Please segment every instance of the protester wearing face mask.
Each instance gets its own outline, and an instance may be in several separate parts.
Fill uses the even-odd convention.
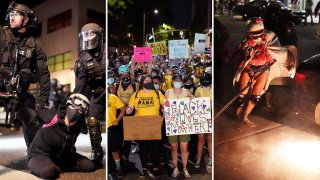
[[[76,172],[91,172],[95,171],[96,167],[95,163],[86,157],[79,154],[76,151],[75,145],[77,138],[81,131],[82,126],[89,109],[89,101],[83,94],[75,93],[68,98],[66,105],[59,107],[58,112],[54,109],[43,112],[39,112],[38,117],[46,123],[37,132],[28,150],[28,166],[32,173],[42,179],[57,179],[61,171]]]
[[[164,97],[162,93],[154,89],[154,85],[151,76],[142,76],[141,81],[140,90],[135,92],[131,97],[128,105],[126,109],[126,114],[131,114],[135,110],[135,116],[155,116],[160,115],[160,110],[163,112]],[[140,158],[143,170],[140,174],[141,177],[145,177],[147,174],[147,170],[148,156],[150,156],[153,163],[153,171],[152,169],[153,176],[158,177],[159,175],[159,169],[158,169],[160,162],[160,140],[140,140],[136,142],[138,142],[140,150]],[[159,117],[159,123],[162,123],[164,119],[163,115]],[[148,101],[148,104],[143,102]]]
[[[174,167],[173,174],[172,172],[172,177],[176,177],[179,175],[178,164],[178,145],[180,141],[181,156],[182,156],[183,171],[184,177],[187,178],[191,177],[187,169],[188,155],[188,143],[190,140],[190,135],[178,135],[176,136],[170,136],[169,135],[168,140],[171,145],[171,154]],[[184,98],[193,97],[189,90],[183,88],[183,84],[181,75],[177,74],[175,74],[172,79],[173,88],[166,91],[165,96],[166,99],[180,99]]]
[[[165,79],[164,83],[162,87],[163,87],[162,90],[165,91],[172,88],[172,74],[173,74],[172,70],[168,68],[167,70],[166,68],[165,75]]]
[[[116,83],[116,94],[119,99],[127,106],[130,98],[135,91],[139,89],[139,84],[132,80],[130,76],[130,70],[128,66],[126,65],[121,65],[118,70],[118,74],[120,75],[120,79],[121,80]],[[124,168],[129,169],[132,164],[129,160],[129,156],[131,148],[131,141],[124,141],[123,133],[124,132],[120,133],[120,138],[123,145],[121,148],[121,154],[123,155],[124,161]],[[118,127],[123,131],[123,124],[121,120]]]
[[[115,72],[114,74],[113,70],[108,70],[108,78],[107,76],[108,80],[107,78],[108,91],[109,93],[114,94],[116,93],[116,88],[114,84],[115,82]]]
[[[187,76],[183,78],[183,84],[184,88],[189,90],[192,94],[194,94],[195,86],[194,88],[193,78],[191,76]]]
[[[209,155],[208,161],[207,168],[211,168],[212,166],[212,133],[207,133],[205,134],[198,134],[198,142],[197,155],[195,164],[195,168],[199,168],[200,167],[200,163],[202,158],[202,154],[203,150],[205,137],[207,138],[207,144]],[[212,85],[212,75],[208,73],[204,72],[200,77],[200,87],[197,88],[195,92],[195,96],[198,97],[210,97],[210,102],[212,102],[212,92],[213,94]],[[212,103],[211,106],[212,108]]]
[[[156,76],[152,77],[152,78],[155,90],[160,91],[163,95],[164,93],[162,89],[162,80],[160,76]]]

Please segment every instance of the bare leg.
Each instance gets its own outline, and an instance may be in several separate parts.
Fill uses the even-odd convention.
[[[180,142],[180,146],[182,159],[183,168],[186,169],[187,165],[188,157],[188,142]]]
[[[213,154],[212,149],[212,133],[208,133],[207,135],[206,133],[207,141],[209,156],[209,158],[212,159],[212,152]]]
[[[176,143],[172,143],[171,146],[171,155],[174,167],[174,168],[178,168],[178,163],[177,165],[178,159],[178,142]]]
[[[254,83],[253,89],[252,92],[253,95],[260,95],[264,87],[267,80],[269,74],[266,72],[264,72]],[[250,114],[255,105],[253,101],[251,100],[249,100],[245,110],[243,114],[243,119],[242,117],[243,122],[251,127],[252,127],[256,126],[249,120],[247,116]],[[261,72],[259,72],[255,74],[255,78],[259,73]]]

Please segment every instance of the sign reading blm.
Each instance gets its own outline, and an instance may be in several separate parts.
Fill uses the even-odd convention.
[[[165,111],[166,137],[167,136],[177,135],[188,134],[212,133],[212,119],[210,103],[210,97],[206,97],[202,98],[193,98],[192,100],[188,99],[172,99],[166,100],[164,105]]]
[[[189,52],[188,41],[187,39],[185,40],[170,40],[168,41],[169,53],[169,59],[174,59],[189,58]]]

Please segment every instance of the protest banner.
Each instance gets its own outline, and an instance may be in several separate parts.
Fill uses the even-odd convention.
[[[134,49],[134,58],[135,62],[147,62],[151,61],[152,57],[152,52],[151,47],[137,47],[135,48]]]
[[[164,41],[162,42],[149,43],[148,46],[152,48],[152,56],[165,55],[167,54],[167,49],[166,42]]]
[[[185,40],[170,40],[168,41],[169,53],[169,59],[174,59],[189,58],[189,52],[188,41],[187,39]]]
[[[205,34],[195,33],[194,48],[194,49],[193,53],[196,54],[204,53],[205,51],[206,46],[207,44],[208,34]]]
[[[206,97],[204,98],[193,98],[191,101],[189,98],[183,99],[172,99],[166,100],[164,104],[165,114],[166,136],[178,135],[187,134],[212,133],[212,119],[210,103],[210,97]]]
[[[126,116],[122,118],[124,119],[123,120],[124,140],[160,140],[161,138],[161,123],[156,119],[160,117],[158,116]]]

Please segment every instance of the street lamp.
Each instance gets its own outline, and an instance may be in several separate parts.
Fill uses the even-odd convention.
[[[143,11],[143,44],[145,44],[145,19],[146,15],[147,15],[153,11],[147,11],[149,12]],[[152,12],[154,12],[154,14],[158,14],[158,10],[156,9]]]

